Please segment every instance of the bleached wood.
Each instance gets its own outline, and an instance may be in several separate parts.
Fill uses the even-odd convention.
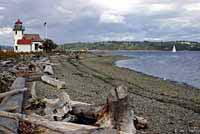
[[[85,125],[78,124],[65,122],[54,121],[50,121],[46,119],[45,120],[42,116],[36,115],[28,115],[16,113],[12,113],[8,112],[0,111],[0,117],[10,118],[11,119],[25,121],[35,125],[40,126],[49,130],[53,131],[58,134],[127,134],[129,133],[122,132],[115,129],[107,128],[100,128],[95,126]]]
[[[54,78],[49,77],[51,76],[43,75],[41,78],[42,81],[51,85],[57,87],[57,89],[60,89],[65,87],[65,82],[58,80]]]
[[[84,130],[96,129],[97,127],[86,125],[82,125],[78,124],[70,123],[55,121],[50,121],[46,119],[43,118],[43,117],[36,115],[38,116],[32,115],[28,115],[16,113],[12,113],[8,112],[0,111],[0,117],[4,117],[12,119],[26,121],[30,123],[44,127],[57,132],[62,133],[71,134],[69,133],[77,130],[86,129]]]
[[[53,69],[51,65],[45,65],[44,73],[46,73],[51,75],[55,74],[54,73]]]
[[[33,82],[32,84],[31,91],[31,95],[32,99],[36,99],[37,98],[36,91],[36,82]]]
[[[100,117],[98,120],[97,124],[101,126],[99,127],[108,127],[119,130],[120,131],[131,134],[136,134],[136,129],[133,123],[134,114],[130,108],[128,102],[128,91],[127,87],[121,86],[118,87],[112,90],[111,91],[108,98],[107,103],[102,111],[102,113],[100,113]]]
[[[24,89],[15,89],[7,92],[1,93],[0,94],[0,99],[2,99],[2,98],[10,96],[18,93],[23,93],[21,92],[27,91],[27,88],[22,88]]]

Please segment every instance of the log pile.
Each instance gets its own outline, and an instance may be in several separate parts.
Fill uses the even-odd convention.
[[[101,134],[107,133],[114,134],[135,134],[136,130],[134,122],[135,115],[129,107],[128,104],[128,96],[127,89],[121,85],[119,88],[113,89],[108,97],[107,105],[100,106],[90,105],[90,104],[74,101],[70,99],[68,94],[63,92],[61,96],[57,99],[44,99],[46,103],[45,114],[47,114],[43,117],[35,114],[31,115],[25,115],[17,113],[13,113],[2,111],[0,111],[0,117],[24,121],[37,125],[46,129],[46,131],[52,131],[57,133],[82,134],[94,134],[92,133]],[[63,121],[67,114],[75,115],[78,119],[81,116],[92,119],[94,120],[93,124],[87,125],[80,124]],[[137,120],[138,123],[146,125],[147,122],[143,122],[144,119],[141,120]],[[59,117],[55,120],[55,117]],[[139,119],[141,117],[136,117]]]

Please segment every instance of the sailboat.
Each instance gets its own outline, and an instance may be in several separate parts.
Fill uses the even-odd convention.
[[[172,51],[172,52],[176,52],[176,48],[174,44]]]

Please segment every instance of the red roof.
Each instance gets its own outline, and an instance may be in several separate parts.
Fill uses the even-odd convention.
[[[33,42],[42,42],[42,39],[41,39],[39,34],[24,34],[23,38],[29,40],[31,40]]]
[[[22,24],[21,20],[19,19],[14,23],[17,24]]]
[[[31,45],[32,43],[32,41],[31,40],[23,39],[25,38],[22,39],[17,41],[17,44],[20,45]]]

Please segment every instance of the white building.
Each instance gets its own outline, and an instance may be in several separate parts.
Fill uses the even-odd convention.
[[[39,34],[24,34],[25,29],[22,24],[24,24],[18,19],[15,23],[13,30],[14,32],[14,51],[17,52],[38,52],[42,51],[42,46],[43,40],[41,39]]]

